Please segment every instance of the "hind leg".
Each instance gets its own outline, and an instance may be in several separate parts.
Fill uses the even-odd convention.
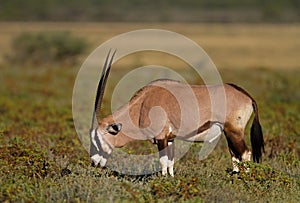
[[[232,158],[232,162],[233,172],[239,172],[239,168],[238,167],[237,162],[244,161],[250,161],[251,159],[251,151],[249,151],[245,143],[244,138],[244,129],[240,129],[236,130],[232,128],[229,128],[225,126],[224,132],[225,132],[226,137],[230,153]]]

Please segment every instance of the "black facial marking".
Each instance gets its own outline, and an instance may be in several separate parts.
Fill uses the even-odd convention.
[[[94,145],[93,140],[92,142],[92,137],[90,137],[90,156],[92,156],[98,153],[97,147],[95,146]],[[95,138],[97,144],[99,147],[99,142],[98,138],[96,138],[98,136],[94,136],[96,137]],[[92,131],[95,131],[95,134],[97,135],[97,131],[95,130],[91,130],[90,134],[92,134]]]
[[[101,143],[98,136],[98,131],[96,128],[95,133],[95,140],[97,145],[100,151],[102,148],[101,147]]]
[[[90,156],[97,154],[98,154],[107,159],[109,156],[109,154],[102,149],[102,146],[98,136],[99,132],[98,133],[98,129],[99,128],[95,129],[95,140],[97,145],[99,149],[99,152],[97,149],[93,144],[91,141],[91,151],[90,149],[91,153]],[[93,154],[92,152],[93,150]]]
[[[121,124],[113,124],[112,127],[115,131],[120,131],[120,126],[119,125]]]
[[[111,134],[113,135],[117,135],[120,131],[122,127],[123,126],[119,123],[117,124],[112,124],[107,127],[107,131]]]

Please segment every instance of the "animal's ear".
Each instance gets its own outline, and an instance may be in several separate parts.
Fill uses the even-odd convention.
[[[107,128],[107,130],[110,134],[115,135],[119,132],[120,132],[122,128],[122,124],[120,123],[116,123],[109,125]]]

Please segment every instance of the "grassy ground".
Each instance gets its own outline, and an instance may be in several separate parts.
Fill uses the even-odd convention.
[[[220,71],[224,81],[236,83],[248,90],[258,102],[266,146],[262,164],[248,163],[251,169],[250,173],[230,174],[230,158],[225,138],[223,137],[214,151],[206,160],[199,161],[198,155],[201,145],[195,143],[185,157],[175,164],[175,178],[163,177],[159,173],[148,176],[129,176],[118,174],[110,170],[91,167],[88,154],[83,148],[74,129],[71,108],[73,83],[80,65],[72,67],[62,65],[30,66],[23,67],[1,63],[0,68],[0,115],[0,201],[71,202],[89,201],[96,202],[164,202],[185,201],[189,202],[216,201],[300,202],[300,172],[300,115],[300,92],[296,89],[300,86],[298,58],[291,54],[299,49],[299,39],[294,38],[295,44],[291,41],[292,36],[297,36],[300,28],[294,25],[278,27],[267,25],[250,26],[214,25],[202,30],[193,30],[190,24],[185,30],[183,25],[168,25],[176,31],[181,31],[197,39],[206,36],[203,41],[217,65],[224,63]],[[103,32],[87,30],[85,34],[79,25],[69,25],[72,32],[86,37],[91,32],[90,42],[96,42],[96,33],[105,33],[99,41],[124,30],[142,26],[133,24],[121,27],[115,26],[103,28]],[[272,36],[282,35],[288,44],[281,48],[288,53],[276,49],[268,54],[273,47],[278,45],[265,35],[272,30],[284,30],[278,34]],[[259,43],[271,43],[263,49],[265,64],[255,57],[257,53],[253,46],[263,46]],[[256,42],[251,46],[250,42],[242,41],[243,37],[250,36],[247,31],[256,28],[258,34],[250,39]],[[233,40],[228,53],[226,47],[218,44],[218,40],[225,43],[227,38]],[[5,48],[8,37],[1,28],[1,42]],[[238,51],[245,48],[250,59]],[[137,149],[138,145],[134,144],[123,150]],[[11,37],[20,31],[15,27],[15,32],[11,31]],[[288,62],[286,70],[280,60]],[[122,70],[115,70],[118,74],[122,74]],[[45,27],[54,29],[52,24]],[[246,140],[249,146],[249,135]],[[16,26],[9,24],[8,28]],[[236,41],[232,35],[236,35]]]

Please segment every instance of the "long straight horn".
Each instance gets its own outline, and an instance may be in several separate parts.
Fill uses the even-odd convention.
[[[99,117],[99,115],[98,115],[100,112],[102,100],[104,94],[105,88],[107,81],[108,76],[110,72],[112,62],[116,52],[116,49],[113,53],[110,60],[109,59],[111,51],[110,49],[109,51],[104,64],[103,67],[100,79],[98,84],[96,96],[95,101],[93,114],[92,119],[91,129],[89,130],[93,130],[95,126],[99,125],[98,124],[97,117]],[[109,63],[107,62],[109,61]],[[107,64],[108,63],[108,66]]]

